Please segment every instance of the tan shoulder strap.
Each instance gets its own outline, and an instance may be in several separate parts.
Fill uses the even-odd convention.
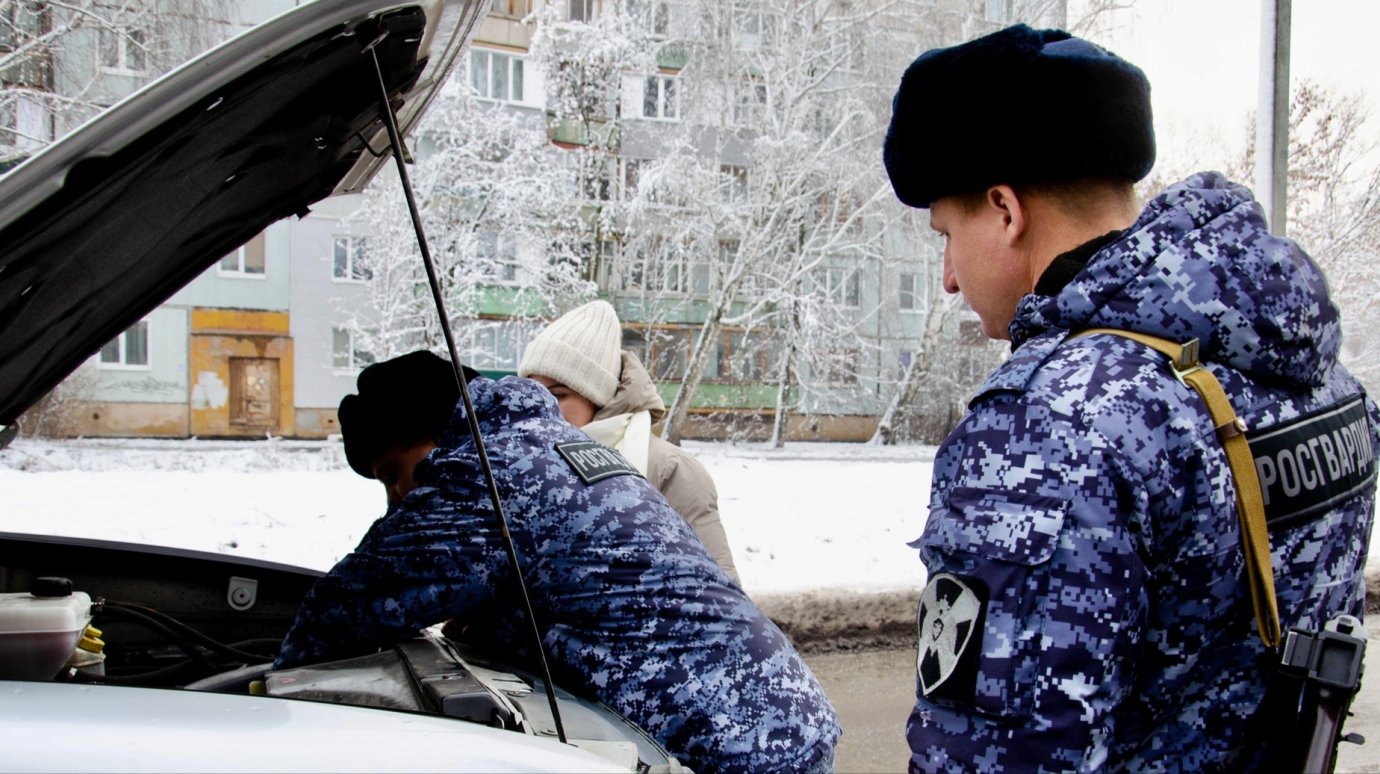
[[[1137,341],[1169,357],[1175,377],[1194,389],[1205,402],[1229,461],[1237,494],[1237,509],[1247,573],[1259,636],[1268,648],[1276,648],[1280,640],[1280,624],[1262,494],[1253,458],[1245,437],[1245,424],[1236,414],[1219,382],[1211,372],[1201,366],[1198,357],[1198,339],[1183,344],[1137,332],[1099,328],[1080,331],[1070,338],[1096,334],[1110,334]]]

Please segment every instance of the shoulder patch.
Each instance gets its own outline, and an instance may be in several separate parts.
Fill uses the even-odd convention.
[[[942,698],[958,701],[971,701],[975,684],[977,655],[980,651],[986,604],[986,588],[978,581],[941,572],[931,577],[922,594],[917,617],[918,637],[917,672],[923,693],[928,698]]]
[[[619,453],[597,442],[587,441],[583,442],[570,442],[557,444],[554,448],[567,462],[585,484],[591,484],[606,478],[621,475],[632,475],[641,476],[640,472]]]
[[[1364,399],[1358,396],[1313,414],[1253,433],[1248,432],[1247,438],[1255,463],[1263,495],[1267,522],[1271,529],[1283,529],[1311,520],[1371,487],[1376,477],[1375,455]]]

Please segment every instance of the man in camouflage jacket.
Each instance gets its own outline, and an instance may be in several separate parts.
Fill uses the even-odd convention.
[[[782,633],[719,568],[687,524],[636,470],[562,419],[554,397],[535,381],[510,377],[497,382],[477,376],[469,383],[481,431],[554,673],[561,685],[590,693],[645,729],[683,763],[699,771],[802,771],[830,767],[840,729],[833,708],[810,670]],[[442,385],[440,398],[429,394],[449,374],[450,364],[425,352],[369,367],[359,376],[360,394],[342,401],[341,422],[352,467],[388,486],[392,505],[356,547],[311,589],[280,652],[279,668],[350,656],[414,635],[419,629],[481,609],[496,611],[481,623],[489,638],[521,657],[532,657],[522,605],[461,404]],[[411,444],[406,428],[417,405],[446,405],[452,408],[401,487],[386,470],[387,448]]]
[[[1270,235],[1250,192],[1214,173],[1198,174],[1158,195],[1137,214],[1131,184],[1148,173],[1154,156],[1147,83],[1137,67],[1064,32],[1017,26],[954,48],[931,51],[912,63],[897,94],[884,156],[895,190],[904,203],[931,210],[931,225],[945,237],[945,290],[963,293],[990,337],[1010,338],[1013,355],[979,387],[966,416],[936,454],[929,517],[917,547],[929,573],[918,618],[917,700],[907,726],[912,771],[1239,771],[1259,768],[1268,741],[1259,710],[1277,657],[1256,634],[1231,470],[1201,397],[1174,377],[1166,357],[1135,341],[1107,334],[1072,335],[1092,327],[1136,331],[1178,342],[1199,339],[1203,364],[1219,379],[1248,432],[1266,503],[1278,604],[1283,626],[1316,629],[1338,614],[1362,615],[1362,573],[1375,506],[1376,407],[1338,360],[1341,330],[1323,275],[1296,243]]]

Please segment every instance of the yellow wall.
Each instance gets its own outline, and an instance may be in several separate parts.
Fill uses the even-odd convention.
[[[288,337],[289,315],[285,312],[273,312],[225,309],[193,309],[191,316],[191,334],[189,338],[189,431],[194,436],[261,436],[267,433],[289,436],[296,434],[293,380],[293,341]],[[232,357],[254,358],[276,360],[278,367],[277,426],[270,428],[232,424],[230,406],[230,361]]]
[[[324,438],[340,432],[336,408],[299,408],[296,411],[296,436],[302,438]]]
[[[183,404],[153,403],[115,403],[83,402],[74,405],[69,409],[60,431],[63,435],[97,437],[105,436],[122,437],[187,437],[187,406]]]

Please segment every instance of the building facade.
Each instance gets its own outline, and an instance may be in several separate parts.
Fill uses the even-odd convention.
[[[682,237],[635,232],[630,207],[640,174],[671,153],[669,142],[689,136],[685,47],[676,46],[677,29],[691,29],[706,6],[700,3],[623,0],[490,0],[491,10],[448,90],[520,117],[573,159],[601,159],[572,194],[590,231],[578,270],[597,295],[613,302],[624,322],[624,346],[642,356],[668,405],[674,401],[706,329],[713,332],[684,433],[688,437],[766,437],[776,411],[785,409],[787,437],[848,440],[867,439],[923,341],[938,282],[939,247],[923,237],[925,229],[880,228],[872,218],[852,224],[869,249],[820,254],[796,278],[801,298],[822,299],[834,318],[834,344],[794,343],[781,332],[790,295],[759,303],[776,323],[754,326],[749,310],[762,297],[743,292],[718,310],[725,255],[752,237],[724,232],[692,245]],[[380,354],[367,335],[381,324],[372,251],[381,238],[359,212],[361,196],[321,202],[307,217],[272,225],[112,342],[60,389],[61,432],[68,435],[198,437],[326,437],[339,431],[334,409],[361,369]],[[453,321],[463,360],[490,374],[513,372],[528,341],[563,307],[559,300],[532,301],[520,291],[526,275],[549,262],[547,242],[479,229],[470,248],[487,258],[479,299]],[[635,14],[644,33],[662,42],[649,66],[617,72],[576,121],[558,104],[559,74],[532,53],[541,23],[596,24],[606,14]],[[151,64],[139,61],[138,33],[104,40],[88,35],[61,56],[91,60],[95,81],[49,80],[51,90],[100,88],[99,104],[110,104],[154,76]],[[916,0],[918,11],[962,23],[934,34],[953,40],[1008,23],[1014,12],[1008,3]],[[752,189],[749,131],[701,149],[728,182],[723,197],[750,196]],[[782,30],[769,0],[727,3],[737,45],[768,46]],[[72,128],[28,105],[0,114],[20,131],[9,134],[11,149],[31,149]],[[967,319],[949,325],[957,360],[970,359],[977,374],[993,356]],[[257,0],[223,10],[225,32],[240,29],[291,7],[289,0]],[[728,113],[761,120],[768,94],[749,79],[725,104]],[[838,88],[852,87],[870,76],[859,68],[831,76]],[[882,35],[898,17],[888,16],[856,34]],[[811,217],[846,217],[837,203]],[[710,329],[706,323],[726,312],[728,321]],[[425,155],[428,139],[418,137],[417,154]],[[1060,2],[1049,12],[1063,20]]]

